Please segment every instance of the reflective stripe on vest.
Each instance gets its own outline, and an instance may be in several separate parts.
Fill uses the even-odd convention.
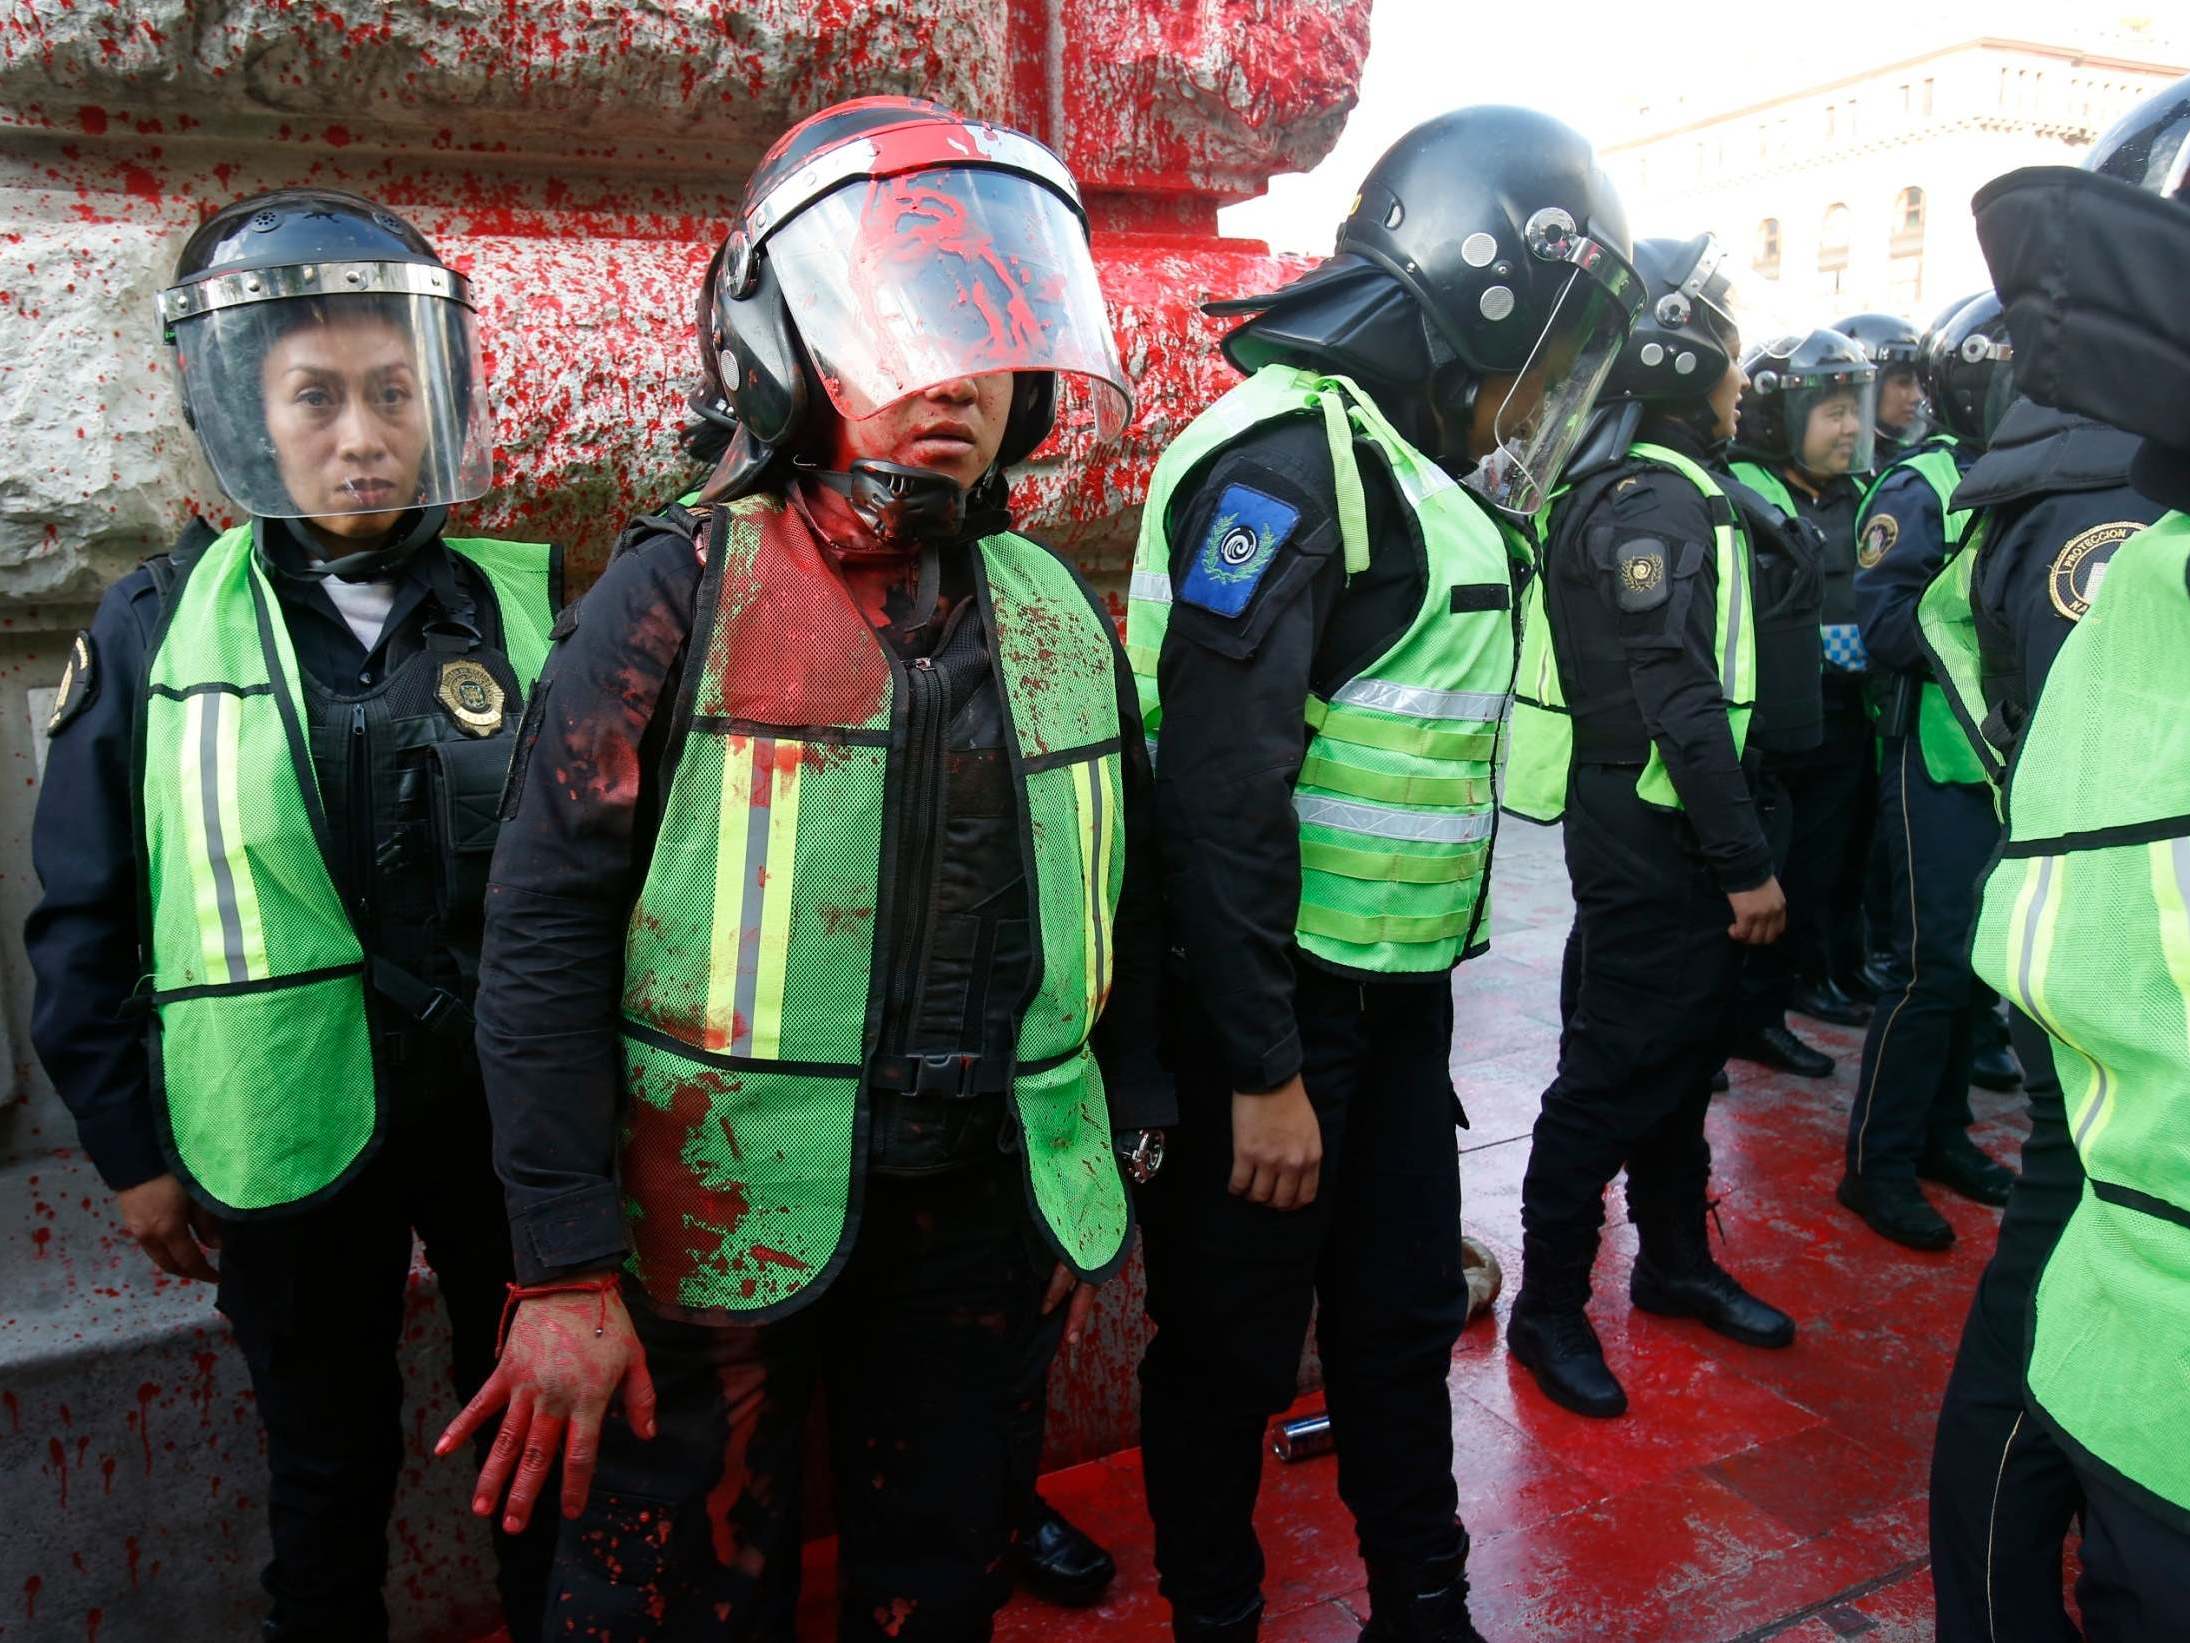
[[[896,933],[878,930],[886,830],[904,669],[856,607],[802,524],[773,497],[738,501],[707,524],[708,561],[690,652],[706,659],[688,681],[675,766],[652,858],[626,932],[624,1007],[627,1103],[620,1167],[637,1281],[667,1314],[747,1323],[793,1310],[823,1291],[855,1241],[866,1068],[881,999],[873,977]],[[980,542],[975,575],[997,670],[1017,794],[1036,964],[1019,1020],[1013,1100],[1029,1193],[1056,1254],[1084,1277],[1101,1278],[1123,1258],[1130,1220],[1101,1080],[1086,1040],[1110,990],[1114,921],[1124,866],[1114,640],[1070,571],[1043,547],[1003,533]]]
[[[2008,774],[2006,843],[1984,886],[1972,967],[2051,1034],[2072,1136],[2087,1174],[2085,1189],[2038,1282],[2026,1372],[2029,1394],[2074,1452],[2184,1513],[2190,1513],[2190,1384],[2181,1373],[2190,1332],[2190,954],[2190,716],[2179,711],[2190,640],[2190,518],[2176,512],[2120,545],[2093,605],[2061,647]]]
[[[1937,784],[1971,785],[1988,780],[1988,765],[1972,747],[1952,704],[1935,679],[1925,679],[1919,688],[1917,734],[1927,776]],[[1952,450],[1957,442],[1941,434],[1888,466],[1872,482],[1859,505],[1856,532],[1859,543],[1875,497],[1889,475],[1904,467],[1920,475],[1936,494],[1950,565],[1957,556],[1972,517],[1971,510],[1955,510],[1949,505],[1961,479],[1961,468]]]
[[[1260,424],[1288,415],[1320,415],[1331,455],[1347,574],[1366,569],[1371,553],[1354,439],[1366,439],[1382,454],[1421,531],[1429,567],[1423,603],[1404,635],[1328,698],[1303,703],[1303,720],[1313,731],[1295,792],[1303,877],[1295,935],[1303,949],[1339,966],[1375,973],[1424,973],[1445,968],[1483,944],[1496,769],[1516,660],[1511,566],[1527,552],[1463,486],[1399,435],[1365,392],[1346,378],[1270,365],[1236,386],[1186,429],[1160,459],[1143,512],[1128,600],[1128,647],[1152,754],[1160,740],[1159,662],[1172,606],[1172,545],[1166,534],[1168,509],[1179,484],[1224,446]],[[1454,609],[1456,591],[1487,588],[1486,609]]]
[[[365,1002],[364,955],[325,857],[319,791],[306,740],[304,685],[281,607],[254,550],[253,525],[223,533],[189,567],[171,596],[145,676],[138,780],[161,1105],[173,1162],[202,1195],[234,1214],[296,1206],[342,1181],[371,1154],[382,1124]],[[549,547],[539,544],[450,539],[443,545],[479,570],[495,596],[512,668],[528,691],[539,671],[549,631]]]
[[[1549,567],[1531,581],[1520,685],[1517,689],[1511,761],[1504,800],[1505,808],[1530,820],[1553,822],[1563,816],[1572,751],[1572,729],[1542,591]],[[1755,703],[1756,657],[1750,546],[1727,496],[1709,471],[1678,451],[1652,443],[1636,442],[1626,456],[1670,469],[1690,481],[1705,497],[1714,523],[1715,615],[1715,659],[1722,699],[1726,706],[1737,759],[1742,755]],[[1638,798],[1659,808],[1679,811],[1683,804],[1654,739],[1636,786]]]

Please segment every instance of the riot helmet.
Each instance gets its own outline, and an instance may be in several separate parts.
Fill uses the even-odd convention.
[[[480,496],[491,482],[492,432],[476,318],[467,280],[444,264],[413,226],[365,198],[331,189],[296,187],[245,199],[214,214],[190,236],[156,305],[167,342],[173,346],[185,413],[226,496],[255,517],[332,520],[438,508]]]
[[[1252,316],[1225,340],[1226,357],[1244,372],[1282,361],[1360,375],[1426,399],[1443,458],[1470,465],[1463,480],[1497,507],[1524,516],[1542,505],[1580,434],[1643,298],[1623,211],[1585,138],[1555,119],[1527,109],[1483,105],[1436,116],[1401,137],[1367,175],[1339,232],[1333,258],[1277,293],[1209,305],[1211,314]]]
[[[2101,136],[2081,162],[2081,169],[2120,180],[2146,191],[2174,198],[2190,197],[2190,76],[2186,76],[2139,104]]]
[[[1050,432],[1063,396],[1099,440],[1113,439],[1129,419],[1131,398],[1089,252],[1087,219],[1072,175],[1053,153],[1030,137],[915,98],[871,97],[838,104],[800,122],[774,144],[747,182],[738,217],[709,272],[701,343],[722,393],[729,443],[702,494],[715,501],[783,484],[793,466],[846,495],[877,534],[949,535],[962,511],[965,492],[948,476],[896,463],[860,461],[846,474],[806,466],[819,405],[854,423],[926,390],[964,379],[1011,372],[1012,398],[1001,449],[987,479],[1032,452]]]
[[[1989,290],[1972,298],[1927,339],[1921,370],[1923,388],[1942,427],[1956,437],[1981,447],[1989,445],[1993,433],[2015,398],[2013,352],[2000,299]]]
[[[1835,330],[1822,327],[1805,335],[1780,337],[1751,350],[1742,363],[1751,383],[1743,398],[1738,448],[1765,461],[1796,468],[1819,479],[1869,471],[1874,459],[1876,369],[1861,344]]]
[[[1707,233],[1685,241],[1654,237],[1635,242],[1633,262],[1644,284],[1644,304],[1602,389],[1602,400],[1696,400],[1718,383],[1740,351],[1739,329],[1734,317],[1727,251],[1715,236]]]
[[[1928,431],[1930,420],[1918,374],[1924,336],[1909,320],[1879,312],[1867,312],[1846,317],[1831,327],[1859,343],[1877,368],[1877,421],[1880,434],[1903,447],[1918,443]]]

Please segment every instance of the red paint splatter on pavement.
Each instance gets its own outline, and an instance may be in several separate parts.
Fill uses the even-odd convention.
[[[26,1578],[24,1587],[25,1597],[26,1618],[32,1620],[36,1619],[36,1602],[44,1584],[41,1576],[33,1574]]]
[[[150,1438],[150,1414],[153,1401],[159,1394],[160,1388],[154,1383],[141,1383],[136,1393],[138,1408],[136,1419],[143,1453],[144,1471],[147,1478],[153,1474],[153,1459]]]
[[[68,1461],[64,1444],[60,1438],[55,1437],[49,1440],[49,1459],[58,1481],[60,1509],[66,1510],[68,1502]]]

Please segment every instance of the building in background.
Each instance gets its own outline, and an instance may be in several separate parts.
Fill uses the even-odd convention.
[[[1949,301],[1990,284],[1970,220],[1969,199],[1991,177],[2032,164],[2070,164],[2124,112],[2185,73],[2190,51],[2153,29],[2130,26],[2096,31],[2074,45],[1995,37],[1969,38],[1816,84],[1803,85],[1765,99],[1741,100],[1754,77],[1729,82],[1707,95],[1634,103],[1624,129],[1601,132],[1601,156],[1627,202],[1637,235],[1714,231],[1752,271],[1740,292],[1751,330],[1804,329],[1853,311],[1886,310],[1923,322]]]

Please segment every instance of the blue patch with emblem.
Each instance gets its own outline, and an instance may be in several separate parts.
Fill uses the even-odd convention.
[[[1247,485],[1229,484],[1218,499],[1205,535],[1179,588],[1179,599],[1227,618],[1241,616],[1270,565],[1300,520],[1300,510]]]

